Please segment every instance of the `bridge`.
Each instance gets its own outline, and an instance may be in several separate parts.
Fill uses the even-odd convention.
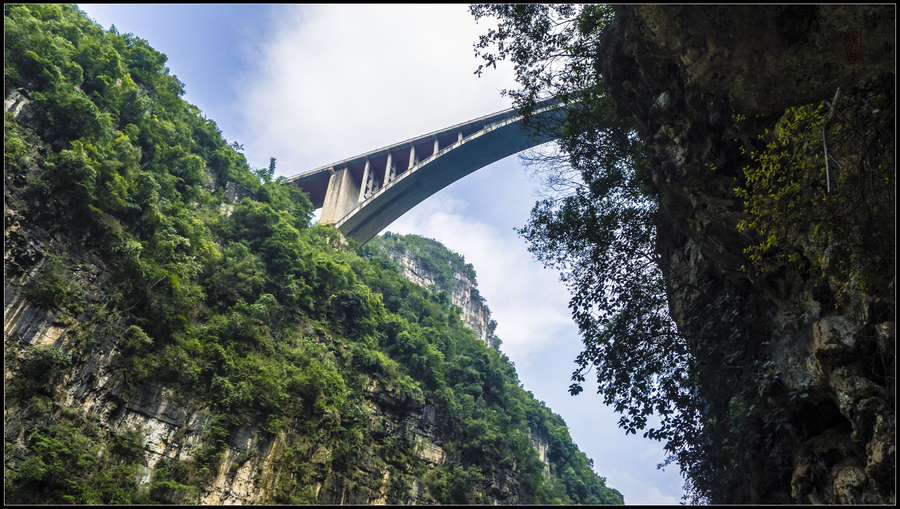
[[[347,237],[364,244],[392,222],[421,202],[464,176],[510,155],[558,138],[559,133],[549,132],[532,133],[523,127],[523,117],[512,108],[407,140],[290,177],[286,180],[307,192],[314,206],[321,209],[320,222],[333,224]],[[566,110],[559,101],[552,100],[539,103],[532,116],[535,121],[557,120],[550,125],[559,126]]]

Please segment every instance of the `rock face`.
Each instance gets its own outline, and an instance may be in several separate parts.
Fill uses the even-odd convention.
[[[203,429],[208,426],[211,415],[208,409],[156,384],[130,388],[116,362],[117,346],[103,343],[88,352],[83,359],[72,359],[82,367],[60,382],[64,394],[55,394],[60,406],[73,415],[87,416],[98,438],[104,441],[129,430],[138,430],[142,438],[144,463],[142,483],[148,483],[159,466],[192,460],[203,447]],[[375,489],[366,482],[350,485],[329,470],[330,450],[304,442],[303,437],[295,433],[283,433],[271,438],[260,438],[260,422],[250,421],[231,433],[217,469],[201,491],[186,493],[174,492],[157,496],[177,504],[186,501],[202,504],[256,504],[277,502],[278,480],[289,474],[290,464],[285,461],[285,447],[309,449],[314,462],[323,467],[312,488],[322,503],[384,504],[388,501],[385,481],[393,475],[389,468],[361,465],[360,476],[383,488]],[[52,345],[66,349],[84,333],[69,319],[59,319],[55,314],[32,307],[18,290],[25,278],[7,280],[5,288],[5,350],[14,355],[20,345]],[[417,457],[426,464],[441,464],[446,457],[441,446],[435,443],[434,408],[419,402],[395,398],[392,391],[374,383],[366,399],[372,418],[392,427],[404,427]],[[8,451],[23,450],[32,414],[27,405],[6,406],[5,434]],[[432,501],[427,493],[410,489],[403,503],[426,503]],[[22,459],[11,453],[6,456],[6,468],[19,468]],[[6,384],[11,381],[13,370],[6,370]]]
[[[208,409],[161,386],[151,385],[130,388],[116,361],[118,346],[103,343],[88,351],[82,359],[72,359],[80,369],[60,382],[64,394],[54,394],[61,407],[74,415],[88,416],[98,438],[107,439],[130,430],[139,430],[142,437],[144,464],[142,482],[148,483],[159,466],[191,461],[203,447],[203,429],[208,427],[211,415]],[[283,477],[291,475],[285,451],[291,448],[307,451],[315,464],[322,466],[311,489],[320,503],[337,504],[433,503],[434,499],[418,483],[403,490],[393,490],[393,498],[387,499],[391,478],[399,473],[388,467],[371,464],[360,465],[357,479],[351,483],[330,470],[331,450],[308,442],[303,436],[289,431],[266,439],[260,432],[261,422],[250,421],[231,433],[216,469],[202,491],[187,493],[174,491],[158,496],[177,504],[186,501],[202,504],[264,504],[278,502],[278,484]],[[382,427],[385,435],[401,434],[408,440],[416,458],[426,466],[443,464],[448,459],[436,436],[434,405],[397,397],[395,390],[373,381],[366,397],[367,414]],[[17,278],[7,279],[5,289],[5,346],[7,353],[14,355],[20,346],[56,346],[68,350],[83,333],[73,321],[35,307],[26,300],[20,290],[29,274],[25,274]],[[6,406],[5,435],[8,451],[24,450],[32,413],[27,405]],[[498,502],[515,503],[517,499],[515,478],[496,482]],[[97,287],[104,271],[101,264],[93,266],[95,274],[83,280],[84,285]],[[23,460],[11,451],[6,458],[6,468],[18,468]],[[14,375],[13,370],[5,370],[7,386]],[[408,495],[399,499],[396,494],[403,491]]]
[[[467,267],[461,257],[450,252],[439,243],[422,238],[422,241],[427,243],[428,249],[435,249],[445,251],[449,259],[447,264],[452,274],[450,280],[437,274],[424,260],[422,256],[403,248],[400,244],[391,244],[387,250],[390,257],[401,269],[408,280],[427,288],[433,286],[438,292],[443,291],[447,292],[453,304],[460,307],[462,321],[477,334],[475,335],[488,346],[492,346],[491,341],[495,327],[492,323],[490,311],[483,299],[478,293],[471,269]]]
[[[749,374],[745,368],[729,368],[714,343],[700,338],[690,346],[701,364],[705,398],[719,419],[734,418],[740,380],[757,380],[761,415],[774,419],[758,426],[767,441],[745,455],[741,478],[731,481],[729,493],[713,493],[713,503],[895,503],[894,274],[882,274],[890,292],[875,295],[858,290],[835,272],[799,272],[788,267],[773,273],[757,273],[743,251],[751,242],[735,226],[748,216],[734,190],[743,181],[743,168],[753,163],[744,152],[765,148],[759,136],[767,133],[788,107],[831,100],[837,89],[852,95],[863,80],[879,76],[893,95],[895,26],[894,6],[637,6],[620,9],[616,27],[607,31],[596,67],[609,83],[620,114],[630,117],[646,144],[654,182],[660,194],[659,251],[669,294],[671,314],[685,334],[698,336],[717,327],[723,331],[738,323],[721,310],[749,317],[743,331],[758,348],[746,358],[757,371]],[[798,239],[798,248],[808,260],[827,259],[839,246],[811,246]],[[719,335],[720,346],[727,348],[726,336]],[[893,105],[883,115],[894,115]]]
[[[291,474],[285,450],[305,450],[321,468],[310,489],[320,503],[339,504],[434,503],[434,499],[414,477],[402,476],[402,482],[412,484],[398,491],[392,478],[402,473],[374,463],[359,465],[358,478],[353,483],[331,471],[332,452],[296,433],[282,433],[270,438],[260,438],[261,422],[250,421],[231,433],[216,469],[202,491],[188,493],[175,491],[157,496],[175,503],[187,501],[202,504],[265,504],[278,502],[279,480]],[[142,482],[148,483],[159,466],[191,461],[203,445],[203,430],[208,427],[211,414],[208,409],[184,398],[161,386],[151,385],[130,388],[116,360],[119,347],[109,340],[88,350],[83,358],[72,360],[82,368],[59,382],[64,393],[54,396],[73,415],[89,416],[98,438],[107,439],[129,430],[140,430],[145,458]],[[402,435],[408,441],[417,461],[425,465],[440,465],[449,459],[436,432],[434,404],[397,397],[396,391],[373,380],[366,396],[367,414],[382,427],[385,435]],[[69,351],[84,332],[72,318],[37,308],[26,299],[21,289],[29,278],[42,266],[39,262],[30,272],[6,278],[4,319],[5,351],[14,355],[20,346],[55,346]],[[27,405],[6,406],[5,434],[8,451],[24,450],[32,413]],[[90,299],[103,297],[98,288],[108,284],[103,262],[88,255],[76,276]],[[518,503],[516,473],[497,471],[490,496],[500,503]],[[15,258],[31,254],[40,258],[41,252],[32,246],[57,242],[42,231],[32,233],[31,242],[6,252],[7,270],[15,273]],[[6,458],[6,468],[18,468],[23,460],[11,451]],[[14,375],[14,370],[5,370],[7,386]],[[16,231],[14,222],[7,230],[7,238]],[[407,492],[406,496],[397,499],[397,492]],[[394,486],[389,499],[388,488]]]

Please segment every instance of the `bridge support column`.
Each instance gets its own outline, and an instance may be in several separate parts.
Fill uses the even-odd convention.
[[[348,168],[345,168],[332,172],[329,182],[324,201],[320,218],[320,222],[330,224],[334,224],[359,204],[360,188],[361,186],[355,181]]]
[[[385,186],[396,178],[396,169],[392,158],[392,154],[388,153],[385,169],[385,175],[384,184]]]
[[[366,160],[362,182],[359,195],[358,203],[362,203],[370,196],[378,190],[378,185],[375,172],[371,165],[370,161]]]
[[[406,171],[410,171],[417,163],[418,165],[418,158],[415,151],[415,146],[411,146],[410,149],[410,154],[409,163]]]

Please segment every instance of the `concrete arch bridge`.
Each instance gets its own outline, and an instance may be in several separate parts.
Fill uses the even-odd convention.
[[[364,244],[392,222],[424,200],[462,177],[510,155],[558,138],[559,134],[550,131],[534,134],[523,129],[523,118],[514,108],[502,111],[362,154],[288,178],[287,182],[296,185],[308,193],[314,206],[322,209],[320,221],[334,225],[347,237]],[[533,115],[535,122],[554,121],[548,125],[559,126],[566,110],[556,99],[539,103]]]

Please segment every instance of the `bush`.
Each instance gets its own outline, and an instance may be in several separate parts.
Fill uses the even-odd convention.
[[[745,185],[734,190],[744,201],[749,218],[738,225],[738,229],[751,237],[752,243],[746,250],[756,268],[762,272],[774,272],[787,265],[797,268],[811,267],[845,282],[855,281],[856,290],[888,295],[890,278],[886,277],[894,268],[893,229],[895,219],[893,137],[893,116],[889,114],[893,101],[893,83],[888,78],[877,78],[867,82],[830,105],[814,104],[788,109],[772,131],[759,138],[770,141],[764,150],[750,154],[755,163],[744,169]]]
[[[83,291],[81,285],[73,279],[67,267],[57,255],[48,255],[44,265],[39,272],[31,281],[25,292],[25,297],[38,307],[47,310],[67,310],[74,314],[83,310],[81,300]]]
[[[22,400],[30,398],[38,392],[47,393],[66,373],[72,365],[72,358],[66,353],[54,345],[29,348],[19,360],[17,372],[17,377],[13,379],[9,387],[9,394]]]

